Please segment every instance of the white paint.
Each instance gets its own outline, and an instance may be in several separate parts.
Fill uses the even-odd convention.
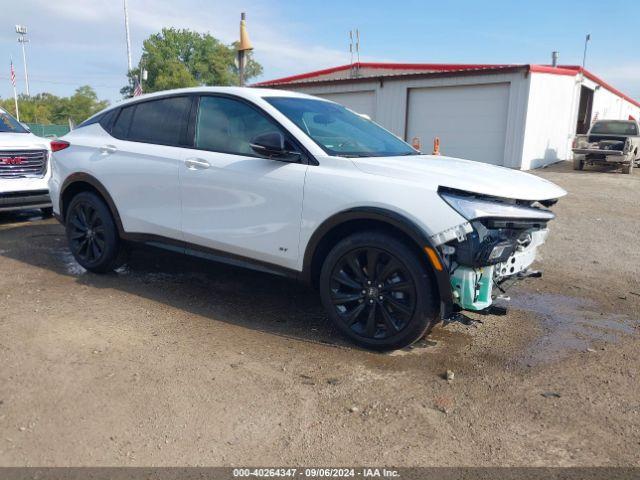
[[[445,87],[434,87],[410,89],[408,93],[407,138],[412,139],[417,136],[421,141],[425,153],[430,152],[431,146],[437,136],[440,140],[442,154],[452,157],[465,158],[497,165],[503,165],[509,100],[509,83]]]
[[[569,158],[572,139],[576,129],[577,113],[579,102],[579,84],[576,89],[576,77],[547,74],[534,74],[530,75],[529,95],[521,167],[525,170],[556,162],[560,159]]]
[[[425,234],[432,237],[446,231],[453,232],[468,221],[447,204],[438,193],[439,187],[448,187],[473,192],[517,199],[538,200],[560,197],[567,192],[547,181],[527,174],[476,162],[429,156],[377,157],[355,159],[327,156],[310,138],[263,98],[271,96],[301,97],[302,95],[285,91],[229,87],[202,87],[147,95],[146,98],[185,92],[223,93],[242,97],[264,109],[309,150],[319,164],[308,165],[217,152],[115,140],[97,123],[74,130],[64,137],[72,145],[52,155],[54,167],[50,187],[55,212],[60,213],[60,187],[71,174],[87,172],[104,185],[114,202],[126,232],[154,234],[216,248],[249,258],[301,271],[305,252],[312,236],[321,224],[336,214],[357,207],[379,208],[395,213],[412,222]],[[194,157],[207,162],[211,168],[186,172],[185,164]],[[104,153],[104,144],[116,146],[116,152]]]

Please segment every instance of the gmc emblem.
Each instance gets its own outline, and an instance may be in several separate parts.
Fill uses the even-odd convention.
[[[20,165],[24,163],[24,162],[28,160],[26,157],[14,156],[16,157],[12,157],[0,158],[0,163],[4,164],[5,165]]]

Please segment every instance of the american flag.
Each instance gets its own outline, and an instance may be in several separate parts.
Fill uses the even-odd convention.
[[[16,87],[16,77],[14,67],[11,59],[10,68],[10,78],[14,88]]]
[[[134,91],[133,95],[134,97],[139,96],[143,94],[143,91],[139,81],[136,77],[134,80]]]

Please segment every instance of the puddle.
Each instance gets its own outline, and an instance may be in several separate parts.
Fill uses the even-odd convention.
[[[3,212],[0,216],[0,225],[10,227],[18,225],[24,222],[32,222],[46,220],[46,218],[42,214],[40,210],[20,210],[22,211],[10,212]]]
[[[457,331],[453,331],[438,323],[427,336],[408,347],[390,352],[385,354],[386,357],[394,357],[417,356],[427,354],[438,353],[448,349],[454,351],[454,350],[470,343],[471,339],[468,334]]]
[[[513,308],[530,312],[537,314],[542,324],[544,331],[543,335],[535,340],[524,354],[524,360],[529,364],[539,364],[562,358],[572,351],[584,351],[595,342],[616,343],[621,336],[636,334],[635,327],[640,324],[639,319],[632,319],[627,315],[606,313],[601,311],[596,303],[588,300],[556,294],[534,294],[522,292],[514,296],[509,306]]]
[[[74,276],[79,276],[85,274],[87,271],[81,265],[77,263],[75,259],[71,253],[67,248],[63,248],[55,251],[55,255],[62,261],[64,268],[67,274]]]

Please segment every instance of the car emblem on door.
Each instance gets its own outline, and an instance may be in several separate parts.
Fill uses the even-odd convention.
[[[10,157],[0,158],[0,163],[7,165],[20,165],[24,163],[27,159],[26,157],[16,156],[14,157]]]

